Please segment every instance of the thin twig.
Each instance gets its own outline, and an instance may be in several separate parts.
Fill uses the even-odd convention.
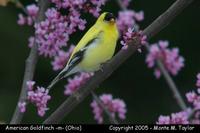
[[[95,91],[91,91],[91,93],[94,99],[97,103],[99,106],[100,104],[100,106],[104,111],[109,118],[111,124],[119,124],[119,123],[111,114],[107,107],[103,104],[99,98],[94,92]]]
[[[177,103],[182,110],[186,110],[187,108],[186,104],[183,99],[183,98],[180,93],[179,90],[176,85],[172,78],[164,66],[160,59],[158,59],[157,58],[156,63],[159,69],[163,75],[164,79],[165,79],[167,84],[168,84],[169,87],[172,92],[172,95],[173,93],[175,100],[176,98]],[[148,51],[149,51],[150,47],[151,46],[147,43],[146,42],[145,46]]]
[[[163,75],[166,81],[174,96],[174,97],[176,100],[179,106],[182,110],[186,110],[187,108],[187,107],[179,91],[179,90],[176,85],[172,78],[169,74],[167,70],[165,68],[162,62],[160,62],[162,61],[158,59],[156,62],[158,67]]]
[[[38,57],[37,50],[38,47],[36,43],[34,43],[36,44],[32,47],[28,57],[26,60],[26,63],[24,77],[22,86],[19,99],[18,102],[23,101],[26,99],[27,95],[27,91],[26,82],[33,79],[33,78]],[[39,10],[40,8],[38,16],[36,19],[36,22],[39,22],[43,20],[45,16],[44,14],[46,10],[47,9],[49,4],[48,0],[41,0],[38,2]],[[19,124],[21,121],[23,117],[23,113],[21,113],[18,107],[18,105],[16,105],[16,108],[10,123],[13,124]]]
[[[88,96],[92,90],[93,90],[102,82],[107,78],[124,62],[141,46],[138,40],[138,39],[131,41],[127,50],[120,50],[112,59],[112,60],[107,63],[103,66],[103,72],[101,71],[96,72],[94,76],[80,89],[73,94],[58,107],[44,122],[46,124],[58,123],[76,107],[80,102],[84,100],[84,98]],[[143,32],[147,37],[149,39],[156,35],[156,33],[157,33],[167,26],[180,12],[190,4],[193,0],[177,0],[170,8],[161,15],[150,25]]]

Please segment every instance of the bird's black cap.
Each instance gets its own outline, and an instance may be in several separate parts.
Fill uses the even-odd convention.
[[[104,20],[107,21],[111,21],[113,18],[115,21],[115,16],[111,13],[107,12],[109,13],[106,13]]]

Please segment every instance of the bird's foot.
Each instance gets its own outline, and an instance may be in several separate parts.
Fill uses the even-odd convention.
[[[102,73],[104,71],[103,68],[103,67],[105,63],[104,63],[102,64],[101,64],[99,68]]]
[[[104,67],[100,66],[100,71],[103,72],[103,68]]]

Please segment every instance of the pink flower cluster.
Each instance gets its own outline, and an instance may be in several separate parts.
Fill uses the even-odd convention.
[[[200,87],[199,89],[200,85],[200,74],[197,75],[197,80],[196,84],[197,88],[198,86],[197,93],[194,91],[193,91],[186,93],[186,97],[188,102],[193,104],[192,109],[190,108],[185,111],[183,111],[176,113],[172,113],[170,118],[170,116],[163,116],[161,115],[158,120],[157,124],[200,124]],[[193,109],[193,114],[191,114],[192,112]]]
[[[39,9],[39,7],[34,4],[30,4],[32,5],[28,5],[26,8],[26,10],[28,14],[28,16],[26,17],[22,14],[21,13],[17,16],[19,17],[17,23],[20,25],[25,25],[26,24],[30,26],[33,25],[33,21],[34,21],[38,13]]]
[[[20,102],[18,104],[19,109],[20,107],[20,112],[24,113],[26,110],[26,106],[27,102],[33,103],[37,108],[38,115],[42,117],[44,116],[46,111],[48,110],[47,105],[48,101],[52,98],[51,97],[48,93],[50,92],[48,90],[42,87],[38,87],[38,85],[36,90],[32,90],[34,89],[35,82],[33,81],[27,81],[27,84],[28,92],[26,101]]]
[[[126,109],[126,105],[123,100],[119,99],[113,99],[112,95],[110,94],[104,94],[100,96],[100,99],[101,101],[110,112],[113,117],[115,117],[116,113],[118,113],[118,117],[123,120],[124,120],[126,116],[125,115],[127,111]],[[94,100],[93,101],[91,104],[91,106],[93,110],[95,121],[96,119],[99,124],[103,123],[103,110],[99,104]]]
[[[151,68],[155,67],[154,73],[157,79],[158,78],[162,75],[161,74],[160,70],[156,66],[156,62],[158,59],[161,60],[161,61],[166,69],[173,75],[177,75],[177,74],[184,66],[184,59],[183,57],[179,55],[179,49],[177,48],[169,49],[168,46],[169,45],[168,41],[160,41],[156,44],[154,44],[150,46],[149,54],[148,54],[146,58],[146,62],[149,68]]]
[[[171,116],[163,116],[161,115],[158,120],[157,124],[163,125],[166,124],[189,124],[188,118],[189,114],[190,111],[181,111],[183,112],[173,113],[172,112]]]
[[[136,12],[132,10],[127,10],[123,11],[120,11],[118,17],[117,22],[118,28],[121,34],[122,39],[121,41],[122,47],[123,45],[122,49],[127,49],[128,47],[128,42],[132,40],[133,40],[134,37],[139,37],[141,42],[141,44],[145,44],[146,42],[146,38],[147,40],[146,36],[142,35],[142,32],[140,31],[138,32],[139,27],[137,23],[135,22],[139,22],[143,20],[144,19],[144,15],[143,11],[137,12]]]
[[[197,75],[196,87],[197,86],[196,92],[194,91],[193,91],[186,93],[186,95],[187,101],[193,105],[193,109],[195,110],[194,119],[192,119],[192,123],[195,124],[200,124],[200,73],[198,74]]]
[[[80,73],[80,74],[75,76],[73,79],[69,78],[68,81],[68,83],[65,87],[65,89],[64,94],[66,95],[70,95],[77,90],[84,84],[85,84],[87,80],[91,78],[93,75],[93,73]]]
[[[78,12],[83,11],[88,12],[92,14],[96,17],[100,16],[99,15],[100,10],[101,12],[101,6],[104,5],[107,0],[51,0],[53,4],[54,3],[55,3],[57,8],[63,8],[73,12],[76,11],[80,11]]]
[[[121,43],[123,47],[121,48],[125,50],[128,48],[128,43],[132,41],[134,38],[139,37],[140,41],[140,42],[142,45],[146,44],[146,41],[147,37],[141,33],[143,32],[141,31],[137,32],[133,32],[133,30],[129,28],[127,32],[123,35],[123,40],[119,43]]]
[[[82,30],[84,29],[86,21],[78,18],[77,17],[81,16],[78,14],[74,14],[75,17],[70,16],[70,18],[69,18],[66,16],[61,15],[61,13],[54,8],[49,8],[45,14],[47,19],[39,23],[35,24],[36,33],[37,39],[36,37],[36,41],[39,45],[39,48],[38,48],[40,55],[48,56],[51,57],[56,55],[60,49],[64,46],[66,46],[66,43],[69,39],[69,35],[76,31],[75,28],[78,27]]]
[[[62,50],[61,49],[58,53],[58,55],[54,56],[54,61],[51,62],[53,63],[51,63],[53,67],[53,71],[54,69],[55,71],[63,69],[67,63],[72,53],[75,46],[73,45],[71,45],[67,52],[66,52]]]
[[[192,103],[194,107],[196,110],[200,110],[200,88],[198,88],[197,91],[197,93],[194,91],[186,93],[186,97],[189,103]]]

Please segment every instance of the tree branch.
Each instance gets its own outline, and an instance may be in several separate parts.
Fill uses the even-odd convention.
[[[73,94],[58,107],[55,112],[54,112],[43,122],[46,124],[58,123],[68,114],[82,101],[84,100],[84,98],[88,96],[92,90],[93,90],[102,82],[107,78],[124,62],[141,46],[137,38],[135,38],[130,44],[127,50],[120,50],[112,59],[112,60],[107,63],[103,66],[103,72],[101,71],[96,72],[94,76],[80,89]],[[164,28],[185,8],[194,0],[177,0],[170,8],[161,15],[150,25],[143,32],[147,37],[149,39],[156,35],[156,34]]]
[[[91,93],[94,99],[97,103],[104,111],[109,118],[111,124],[119,124],[119,123],[111,114],[107,107],[105,106],[104,105],[97,95],[92,91],[91,92]]]
[[[26,63],[24,77],[22,86],[19,99],[18,102],[22,101],[24,101],[26,99],[27,95],[27,91],[26,82],[33,79],[34,74],[36,65],[37,63],[38,56],[37,51],[37,47],[38,47],[36,43],[34,43],[36,44],[32,47],[28,57],[26,60]],[[38,2],[39,10],[40,8],[38,16],[36,20],[36,23],[41,21],[43,20],[45,16],[44,14],[49,5],[49,4],[48,0],[41,0]],[[14,113],[10,123],[13,124],[19,124],[21,121],[23,117],[23,113],[21,113],[18,107],[18,103],[17,104],[17,105]]]
[[[160,60],[157,60],[157,66],[158,66],[166,81],[174,96],[174,97],[176,100],[179,106],[182,110],[186,110],[187,108],[187,107],[182,97],[181,96],[181,95],[178,88],[177,87],[171,76],[170,76],[168,72],[165,68],[163,64]]]

